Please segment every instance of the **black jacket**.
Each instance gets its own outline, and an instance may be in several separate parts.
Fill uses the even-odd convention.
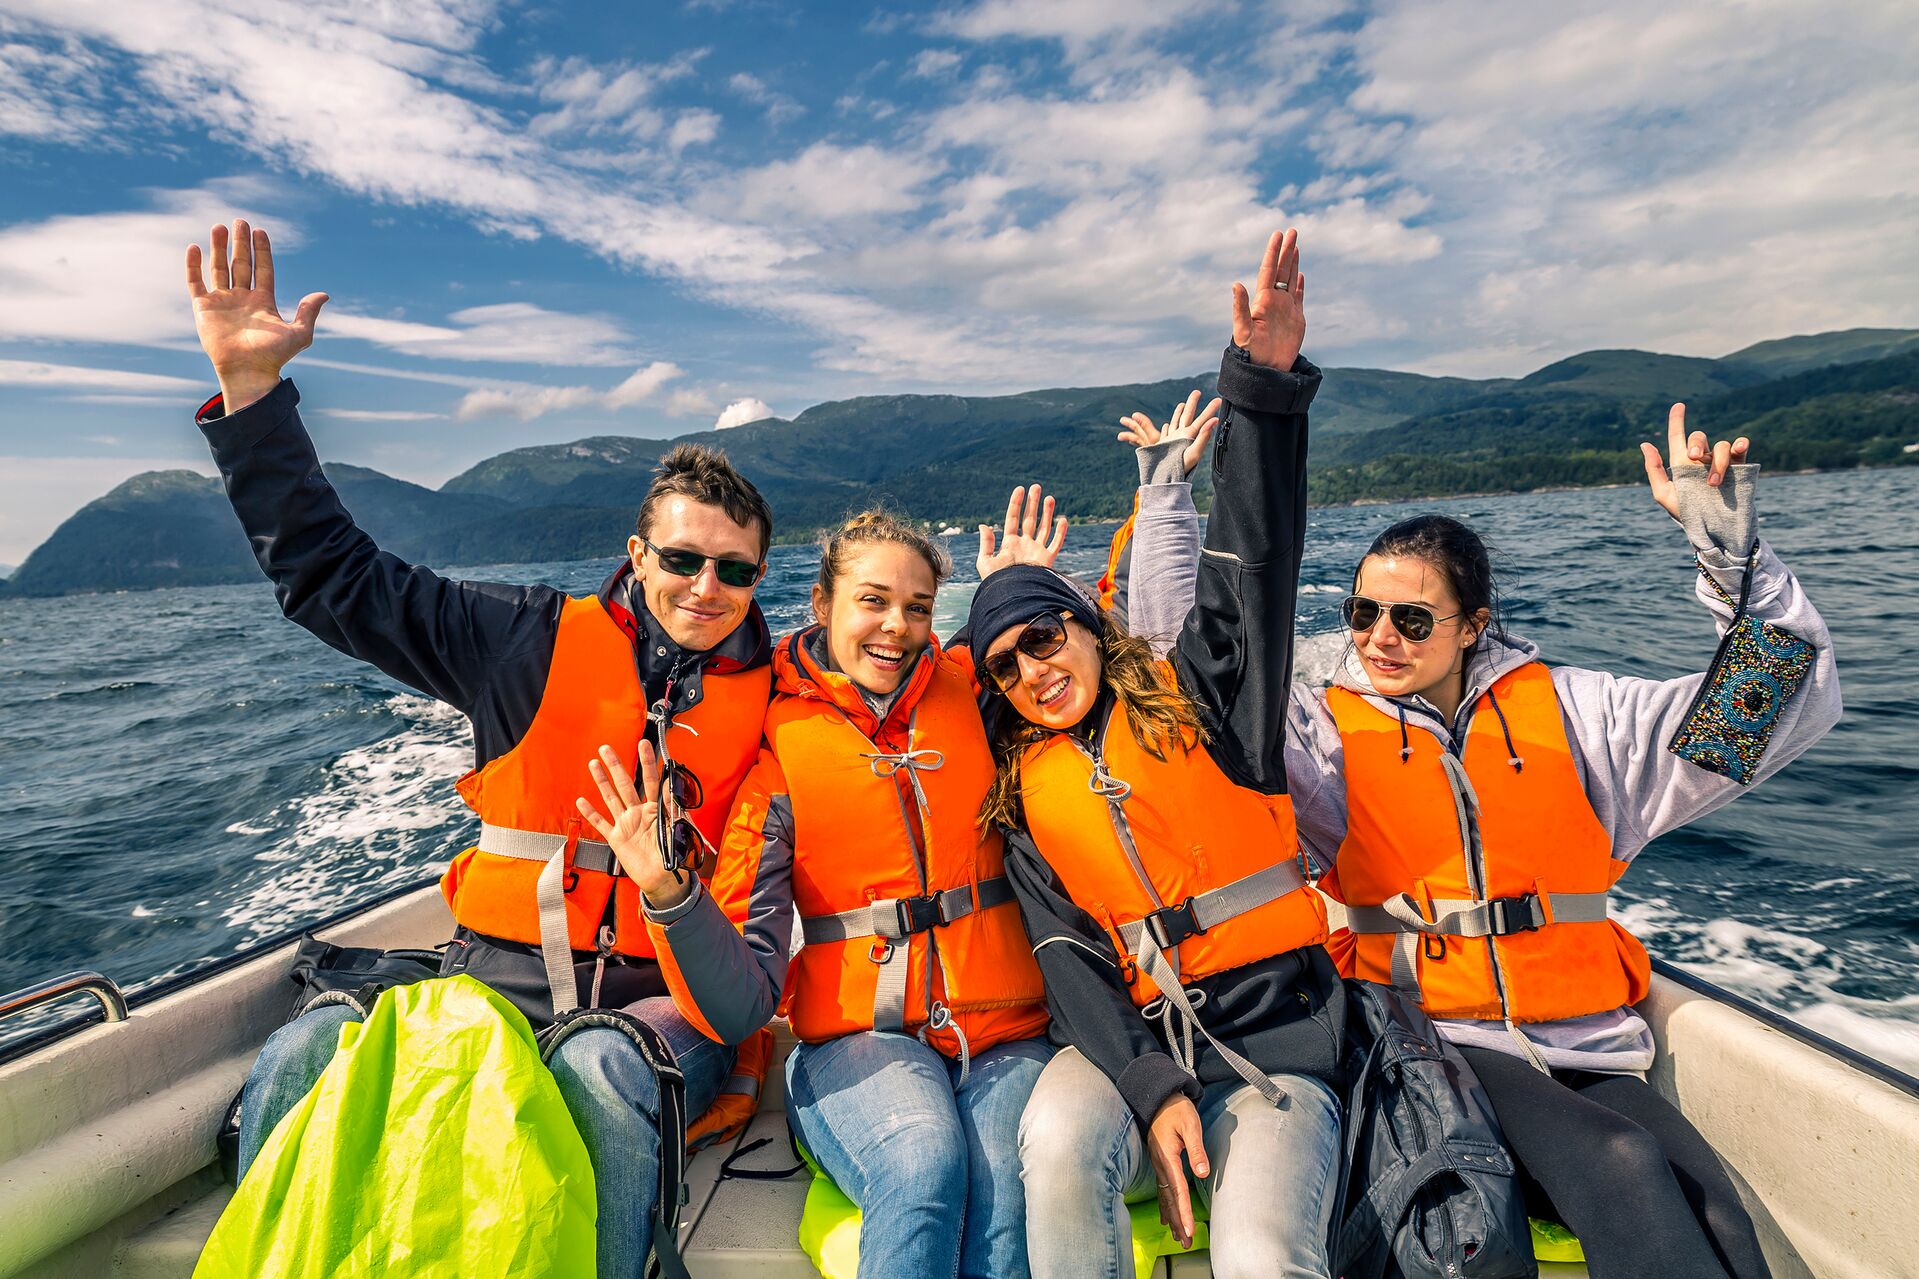
[[[1195,602],[1171,655],[1180,687],[1194,699],[1209,723],[1211,755],[1233,782],[1268,794],[1285,794],[1284,743],[1299,568],[1306,524],[1307,409],[1320,382],[1319,370],[1301,357],[1290,373],[1254,366],[1240,347],[1227,348],[1217,390],[1227,402],[1213,452],[1214,501],[1203,547]],[[1196,1080],[1174,1061],[1156,1024],[1142,1017],[1123,985],[1118,957],[1102,925],[1074,904],[1025,831],[1008,832],[1007,865],[1045,981],[1055,1042],[1076,1047],[1113,1080],[1143,1129],[1176,1091],[1198,1100],[1202,1083],[1238,1081],[1231,1067],[1202,1039],[1195,1044]],[[1210,1032],[1264,1071],[1297,1073],[1336,1081],[1344,1007],[1339,979],[1325,950],[1315,944],[1201,980],[1201,1017]]]
[[[542,700],[566,595],[553,587],[452,580],[383,551],[358,527],[325,476],[297,409],[298,391],[284,379],[272,393],[228,416],[217,398],[203,407],[198,418],[237,514],[285,615],[331,646],[372,665],[396,680],[465,714],[473,727],[477,768],[513,749],[530,726]],[[684,653],[660,630],[638,597],[629,562],[620,562],[600,589],[600,597],[633,641],[634,659],[650,702],[660,696],[670,670],[739,669],[770,661],[770,636],[756,603],[740,627],[709,653]],[[697,703],[704,681],[682,678],[674,685],[677,712]]]

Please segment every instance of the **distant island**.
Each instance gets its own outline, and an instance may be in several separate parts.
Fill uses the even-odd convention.
[[[1129,456],[1113,439],[1119,417],[1138,409],[1161,414],[1195,385],[1211,388],[1207,376],[1117,387],[1047,389],[1006,396],[879,395],[819,404],[794,418],[666,439],[608,436],[510,451],[483,461],[434,490],[351,464],[327,463],[324,470],[357,520],[385,549],[433,566],[613,557],[624,544],[654,462],[677,441],[722,445],[772,502],[780,541],[805,540],[851,511],[880,502],[940,526],[968,526],[1000,516],[1011,484],[1037,478],[1060,497],[1065,513],[1083,519],[1121,518],[1131,507],[1136,479]],[[1637,442],[1663,439],[1667,407],[1684,399],[1694,423],[1716,435],[1750,434],[1761,463],[1779,471],[1919,464],[1919,330],[1858,329],[1765,341],[1716,360],[1620,349],[1585,352],[1516,379],[1466,379],[1357,368],[1329,368],[1313,409],[1309,494],[1318,505],[1635,482],[1643,473]],[[217,481],[187,470],[138,475],[73,514],[0,585],[0,594],[38,596],[258,580],[258,569]]]

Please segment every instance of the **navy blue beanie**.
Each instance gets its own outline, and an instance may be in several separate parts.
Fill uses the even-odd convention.
[[[1064,613],[1076,618],[1098,637],[1101,630],[1100,611],[1092,598],[1070,579],[1052,569],[1036,565],[1014,565],[997,571],[984,580],[973,597],[966,630],[974,653],[982,658],[990,644],[1006,629],[1026,624],[1044,612]]]

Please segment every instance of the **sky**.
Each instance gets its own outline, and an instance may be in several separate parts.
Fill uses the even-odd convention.
[[[0,562],[18,562],[68,514],[133,473],[166,466],[211,470],[191,412],[212,387],[183,289],[184,245],[238,214],[273,233],[284,310],[309,290],[331,294],[315,345],[290,368],[322,455],[433,485],[504,449],[605,434],[670,435],[798,411],[818,401],[887,392],[988,393],[1176,377],[1211,367],[1227,331],[1230,281],[1249,278],[1271,228],[1298,226],[1308,287],[1309,353],[1320,362],[1472,376],[1517,375],[1582,349],[1625,346],[1712,357],[1768,337],[1919,319],[1919,7],[1906,0],[1643,0],[1542,4],[1534,0],[982,0],[915,6],[727,0],[544,4],[485,0],[0,0]]]

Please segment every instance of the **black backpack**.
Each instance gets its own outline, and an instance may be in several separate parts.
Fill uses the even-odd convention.
[[[1486,1096],[1470,1066],[1415,1004],[1389,986],[1347,979],[1346,1052],[1349,1085],[1345,1159],[1333,1237],[1334,1274],[1347,1279],[1519,1279],[1538,1275],[1526,1212],[1512,1157]]]

